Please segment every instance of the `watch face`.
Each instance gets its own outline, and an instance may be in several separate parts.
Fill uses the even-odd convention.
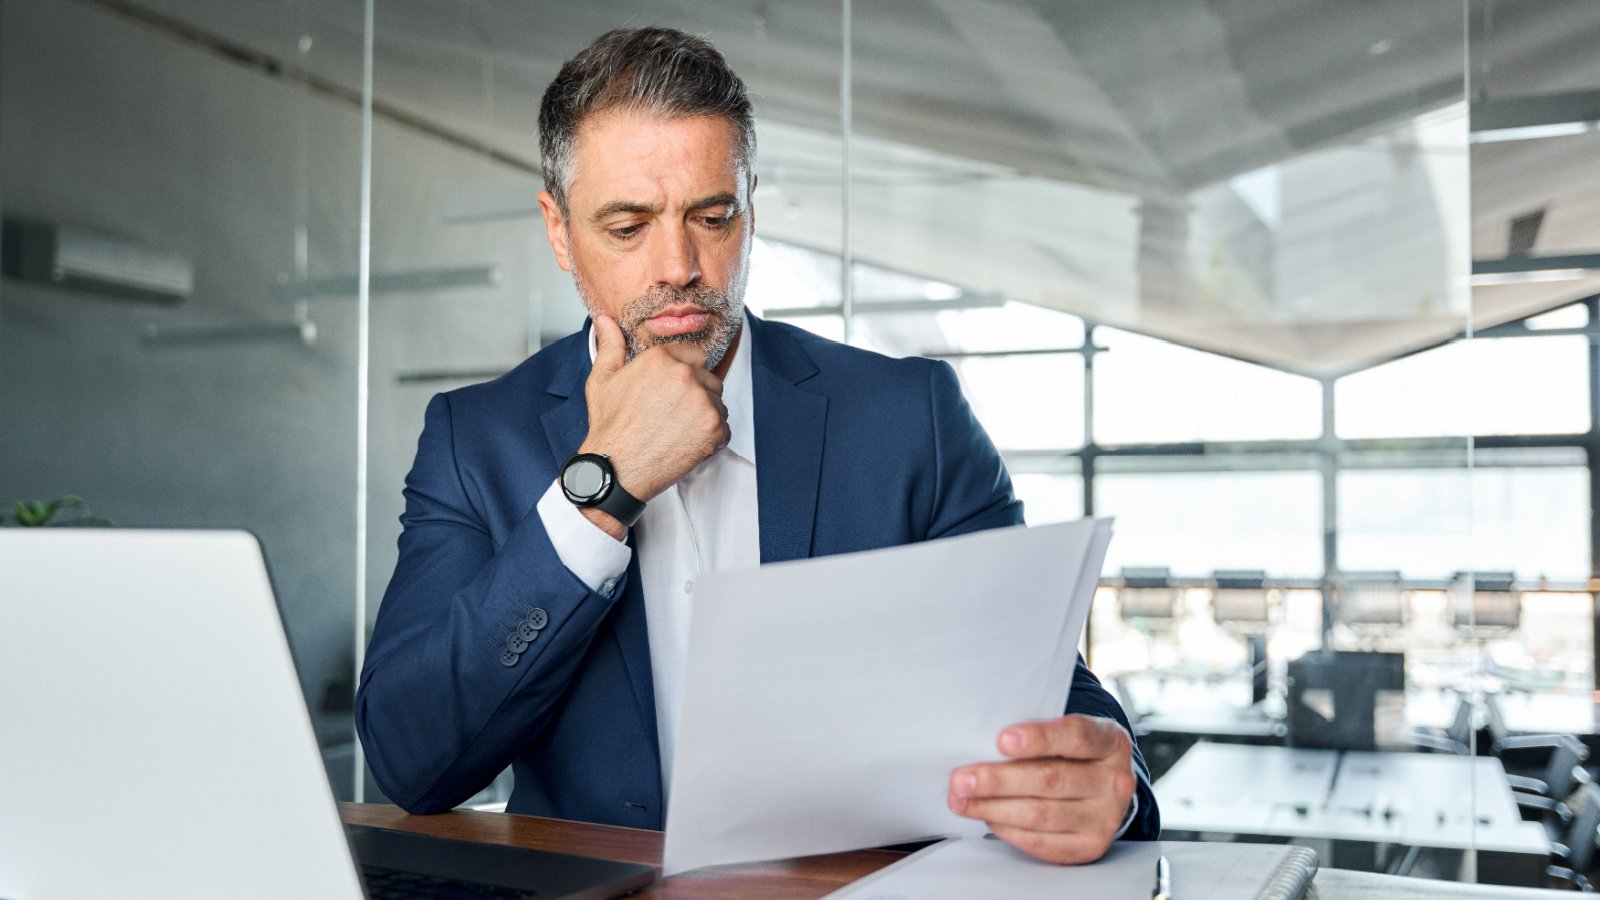
[[[580,459],[573,462],[566,470],[563,477],[564,488],[575,497],[592,498],[601,492],[607,481],[607,474],[603,467],[593,460]]]

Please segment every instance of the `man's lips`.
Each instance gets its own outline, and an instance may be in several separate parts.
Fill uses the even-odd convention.
[[[710,315],[701,307],[690,305],[675,305],[664,310],[647,320],[650,330],[661,336],[668,336],[696,332],[704,328]]]

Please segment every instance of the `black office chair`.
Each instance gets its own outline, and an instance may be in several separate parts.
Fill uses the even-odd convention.
[[[1287,729],[1286,743],[1290,746],[1343,750],[1372,751],[1378,748],[1380,700],[1390,697],[1403,697],[1405,687],[1404,654],[1358,651],[1335,651],[1324,648],[1288,662]],[[1398,736],[1386,731],[1388,737]]]
[[[1419,747],[1430,751],[1463,755],[1471,755],[1475,707],[1469,695],[1460,694],[1453,719],[1444,729],[1430,728],[1415,729],[1409,736],[1410,741]]]
[[[1507,775],[1507,781],[1513,788],[1512,794],[1523,821],[1537,821],[1543,828],[1553,848],[1566,845],[1576,815],[1567,800],[1576,786],[1581,793],[1595,786],[1579,778],[1578,755],[1570,745],[1559,745],[1552,751],[1547,780]],[[1536,791],[1526,790],[1531,787],[1540,789]]]
[[[1569,828],[1560,842],[1552,842],[1552,862],[1545,871],[1553,887],[1568,887],[1585,892],[1593,891],[1587,872],[1595,857],[1597,833],[1600,828],[1600,786],[1588,784],[1583,786],[1574,805],[1576,809]]]
[[[1496,699],[1491,695],[1484,698],[1491,754],[1501,760],[1513,789],[1561,801],[1576,785],[1588,782],[1589,776],[1582,764],[1589,756],[1588,748],[1575,735],[1559,734],[1512,734]]]
[[[1590,782],[1588,774],[1580,764],[1585,755],[1585,749],[1577,741],[1555,743],[1551,746],[1548,761],[1539,777],[1509,774],[1505,777],[1514,791],[1558,800],[1567,796],[1575,787]]]

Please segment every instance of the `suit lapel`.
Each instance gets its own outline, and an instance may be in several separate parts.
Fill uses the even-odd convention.
[[[656,733],[656,717],[646,614],[637,548],[628,565],[626,587],[611,611],[612,634],[618,645],[639,710],[650,733]],[[586,336],[576,344],[580,356],[562,368],[575,373],[570,380],[552,382],[549,393],[566,399],[542,415],[541,420],[556,467],[560,466],[582,443],[588,429],[585,383],[593,364],[589,361]],[[659,747],[654,771],[659,774]]]
[[[574,343],[578,357],[560,367],[572,376],[567,379],[553,379],[547,390],[552,395],[566,399],[541,415],[541,422],[555,466],[559,467],[581,444],[588,430],[586,399],[584,385],[592,366],[588,356],[586,338]]]
[[[761,560],[763,564],[810,557],[812,549],[828,399],[796,386],[817,373],[816,365],[788,335],[751,315],[747,320],[751,339],[754,419]]]

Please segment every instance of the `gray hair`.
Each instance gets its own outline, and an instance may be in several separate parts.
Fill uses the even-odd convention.
[[[577,132],[585,118],[612,109],[640,111],[667,118],[720,116],[734,126],[739,140],[740,161],[748,178],[755,157],[754,113],[743,82],[708,41],[674,29],[651,27],[608,31],[566,63],[544,93],[539,116],[541,162],[546,186],[566,215]]]

